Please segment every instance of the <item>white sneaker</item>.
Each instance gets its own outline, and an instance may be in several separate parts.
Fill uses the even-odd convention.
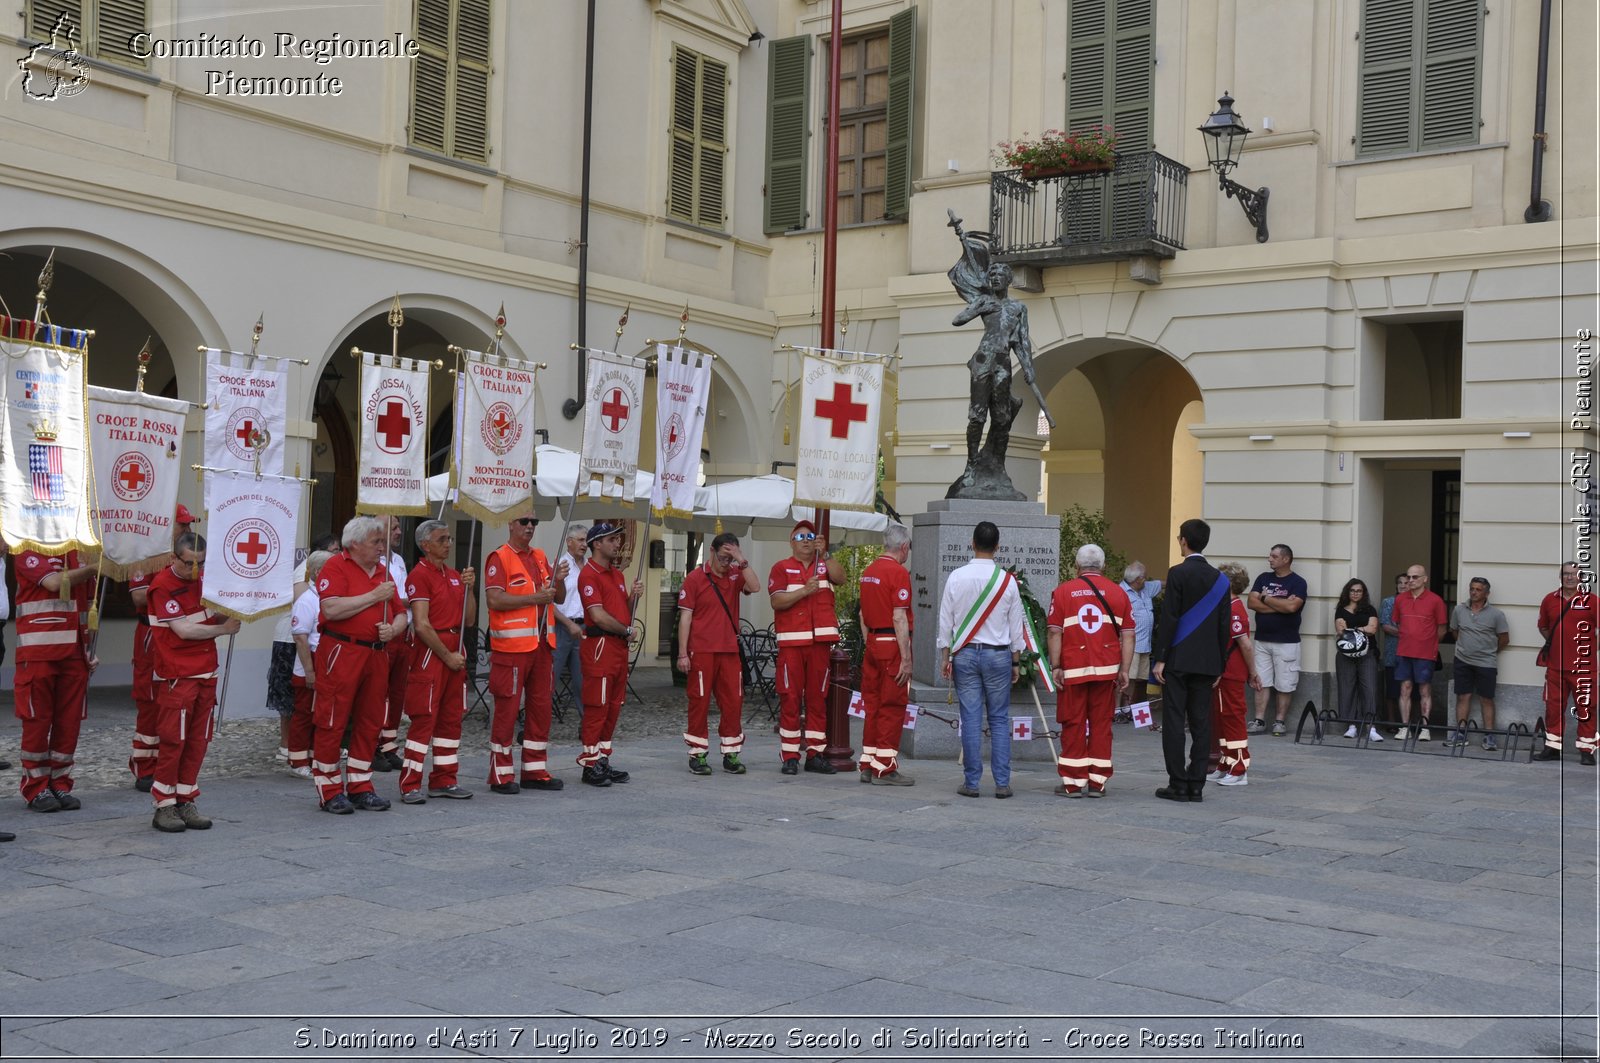
[[[312,778],[312,772],[310,768],[302,765],[290,769],[291,773],[304,778]]]
[[[1384,741],[1383,735],[1375,728],[1369,728],[1369,734],[1368,738],[1370,743],[1376,743]]]
[[[1418,736],[1418,742],[1426,742],[1431,740],[1431,736],[1428,728],[1425,727],[1420,729]]]
[[[1356,725],[1352,724],[1347,729],[1343,736],[1347,739],[1349,739],[1357,737],[1357,729]]]
[[[1217,784],[1221,786],[1244,786],[1248,785],[1248,773],[1237,775],[1227,775],[1223,778],[1219,780]]]
[[[1208,774],[1206,777],[1207,782],[1217,783],[1226,777],[1226,772],[1219,770]]]

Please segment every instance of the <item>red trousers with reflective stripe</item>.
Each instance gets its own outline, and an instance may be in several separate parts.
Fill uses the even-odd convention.
[[[138,624],[135,629],[133,660],[133,682],[132,695],[136,708],[136,719],[129,764],[130,771],[136,778],[151,775],[158,744],[156,732],[158,710],[154,677],[153,630],[148,624]]]
[[[614,636],[591,636],[584,639],[581,652],[583,718],[581,724],[582,751],[576,761],[582,766],[592,766],[601,758],[611,756],[612,740],[626,691],[629,662],[629,647],[626,639]]]
[[[827,706],[827,682],[832,644],[780,646],[776,660],[775,688],[780,700],[779,724],[782,756],[784,760],[799,759],[802,744],[809,754],[821,755],[826,746]],[[804,731],[802,735],[802,701],[804,705]]]
[[[894,679],[902,664],[896,639],[869,635],[863,655],[861,689],[865,711],[860,768],[880,776],[897,770],[899,745],[909,698],[909,683],[897,684]]]
[[[742,667],[738,652],[696,652],[690,654],[690,665],[687,677],[688,710],[685,742],[693,753],[706,753],[709,748],[708,720],[710,699],[715,694],[719,712],[720,752],[725,755],[739,753],[742,749],[744,738],[742,727]]]
[[[542,645],[539,649],[518,653],[492,651],[489,690],[495,702],[490,735],[490,762],[488,782],[492,785],[515,781],[516,771],[513,742],[516,737],[516,723],[519,709],[523,717],[521,744],[521,775],[524,779],[548,775],[547,760],[552,711],[553,657],[549,647]]]
[[[1244,775],[1248,770],[1250,759],[1248,746],[1246,681],[1223,678],[1213,690],[1213,709],[1220,754],[1216,769],[1235,776]]]
[[[293,768],[310,766],[312,737],[314,732],[313,714],[314,690],[306,684],[306,677],[292,676],[291,682],[294,698],[294,704],[287,731],[288,766]]]
[[[409,632],[388,643],[387,652],[390,658],[385,717],[380,733],[379,749],[385,752],[394,752],[398,747],[398,726],[408,695],[408,678],[411,670],[412,646]]]
[[[86,698],[89,676],[87,660],[76,650],[70,657],[47,661],[17,661],[14,680],[15,713],[21,722],[20,753],[21,770],[20,791],[24,801],[30,801],[49,787],[59,793],[70,792],[73,786],[71,773],[82,722],[86,714]]]
[[[198,776],[213,733],[214,723],[212,713],[216,703],[216,678],[199,679],[189,678],[157,681],[157,732],[159,743],[154,767],[151,795],[157,807],[195,801],[199,795]]]
[[[325,802],[341,792],[358,793],[373,791],[371,762],[384,719],[391,659],[386,651],[372,649],[323,635],[314,658],[317,673],[313,705],[314,735],[313,750],[313,778],[321,801]],[[339,775],[339,751],[348,724],[350,731],[348,754],[343,780]]]
[[[1572,702],[1578,714],[1576,746],[1579,750],[1594,753],[1597,749],[1597,723],[1595,713],[1596,684],[1595,675],[1547,669],[1544,690],[1546,743],[1547,747],[1561,750],[1563,743],[1565,712],[1568,701]]]
[[[452,672],[428,649],[410,673],[406,701],[406,714],[410,721],[406,736],[400,784],[402,792],[421,788],[424,763],[431,750],[434,766],[428,778],[428,788],[441,789],[457,785],[460,739],[465,706],[464,690],[467,677],[466,668]],[[438,638],[453,652],[459,647],[460,633],[440,633]]]
[[[1057,692],[1057,719],[1061,726],[1060,756],[1058,763],[1058,773],[1069,790],[1103,790],[1112,773],[1112,726],[1116,703],[1116,685],[1111,679],[1092,682],[1062,685]]]

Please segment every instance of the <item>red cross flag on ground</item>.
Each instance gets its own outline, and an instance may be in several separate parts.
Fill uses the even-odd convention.
[[[1133,723],[1136,728],[1142,728],[1151,726],[1153,719],[1150,702],[1147,701],[1133,704],[1129,706]]]
[[[258,359],[247,369],[228,364],[228,352],[208,348],[204,353],[206,359],[205,464],[211,468],[244,470],[279,475],[285,473],[285,446],[287,431],[287,364],[279,359]],[[221,500],[207,495],[206,505],[209,509]]]
[[[1031,718],[1027,717],[1014,717],[1012,721],[1011,734],[1013,741],[1031,741],[1034,735],[1034,731]]]
[[[879,434],[878,430],[884,368],[881,360],[875,358],[849,361],[807,353],[803,354],[795,498],[796,505],[872,511],[875,501]]]
[[[428,512],[426,481],[429,392],[432,363],[361,353],[361,438],[357,485],[357,507],[362,513],[416,515]]]
[[[536,381],[533,368],[524,362],[466,350],[461,374],[465,381],[457,423],[459,436],[454,480],[459,493],[456,503],[458,508],[488,523],[502,523],[526,510],[533,494],[535,445],[534,422]]]
[[[246,621],[287,611],[293,604],[297,515],[302,506],[303,484],[294,478],[264,475],[258,480],[253,474],[232,470],[206,473],[208,495],[218,501],[208,512],[206,565],[202,578],[202,600],[217,612]]]
[[[584,432],[578,477],[578,494],[633,502],[636,476],[638,470],[643,408],[642,402],[646,362],[631,356],[591,350],[587,364]]]
[[[103,570],[111,579],[124,579],[130,568],[170,551],[172,540],[172,522],[183,477],[190,471],[181,458],[186,417],[190,404],[181,400],[136,392],[89,387],[90,441],[94,474],[95,510],[104,550]]]

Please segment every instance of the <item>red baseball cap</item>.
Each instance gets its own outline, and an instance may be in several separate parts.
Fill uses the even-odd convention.
[[[188,508],[186,505],[178,504],[175,516],[175,523],[182,524],[191,524],[200,521]]]
[[[816,534],[816,526],[809,520],[802,520],[797,522],[791,530],[791,535],[802,530],[808,530]]]

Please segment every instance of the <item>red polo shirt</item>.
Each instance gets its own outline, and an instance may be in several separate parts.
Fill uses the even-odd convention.
[[[892,629],[894,609],[905,608],[909,632],[912,624],[911,597],[909,574],[905,567],[887,555],[881,555],[867,566],[860,579],[860,611],[865,626],[870,629]]]
[[[341,553],[328,560],[320,573],[317,587],[320,601],[324,607],[330,598],[361,597],[390,579],[389,574],[380,560],[369,576],[349,555]],[[384,621],[386,608],[390,622],[404,606],[397,597],[386,603],[373,604],[353,615],[340,620],[330,620],[323,613],[320,625],[322,631],[365,642],[379,642],[378,625]]]
[[[631,606],[624,575],[620,570],[608,565],[603,565],[592,558],[581,568],[578,580],[579,593],[583,603],[586,623],[589,617],[589,610],[596,605],[600,606],[618,623],[629,625],[632,619]]]
[[[410,602],[428,601],[428,622],[437,633],[460,628],[463,622],[465,590],[458,571],[448,567],[438,567],[423,558],[408,574],[407,597]]]
[[[744,571],[730,567],[726,576],[717,578],[706,565],[702,565],[686,577],[678,598],[678,607],[693,614],[694,618],[689,631],[688,648],[691,653],[708,652],[738,653],[737,630],[744,577]],[[727,613],[718,601],[718,592],[727,606]]]
[[[147,610],[153,631],[154,673],[157,679],[174,679],[215,676],[219,657],[214,639],[191,640],[182,638],[169,625],[174,620],[186,620],[215,626],[226,622],[204,606],[201,600],[202,585],[200,580],[184,580],[168,567],[155,574],[151,581],[147,599]]]

